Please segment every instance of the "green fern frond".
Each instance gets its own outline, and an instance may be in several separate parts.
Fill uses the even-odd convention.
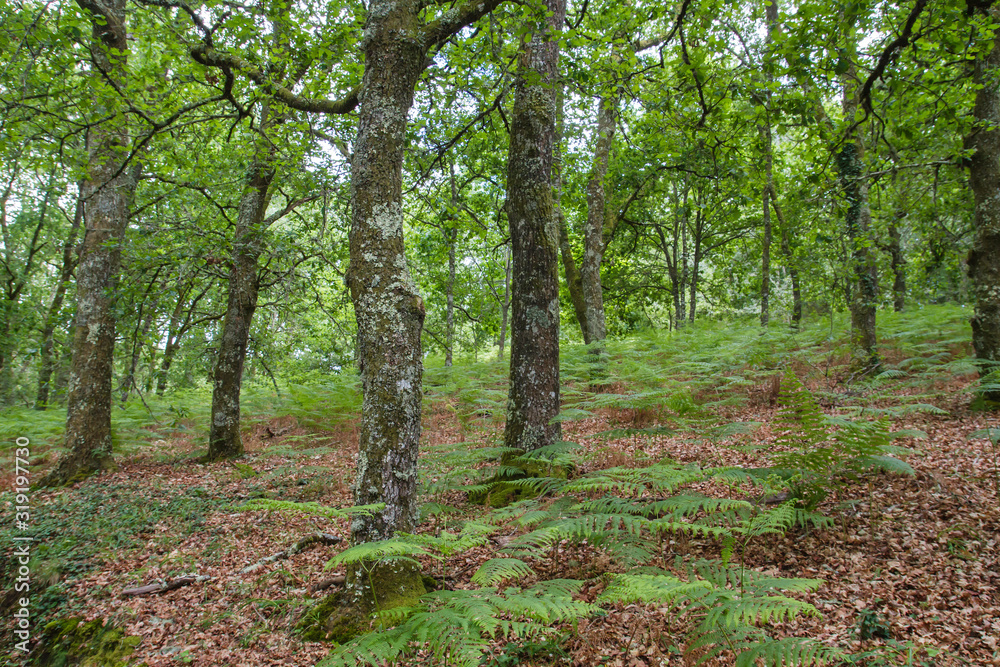
[[[492,586],[505,580],[518,579],[534,574],[533,570],[521,560],[512,558],[493,558],[482,564],[472,576],[471,582],[481,586]]]
[[[685,582],[671,575],[616,575],[606,589],[597,599],[597,604],[620,603],[626,604],[637,603],[670,603],[682,597],[696,598],[713,589],[710,583],[702,581]]]
[[[844,656],[840,651],[813,640],[789,637],[778,639],[769,639],[752,644],[740,652],[735,663],[735,667],[755,667],[763,663],[764,667],[785,667],[794,665],[802,667],[819,666],[841,661]]]
[[[708,612],[703,623],[711,628],[724,625],[730,628],[734,628],[739,625],[755,625],[788,620],[800,615],[820,616],[818,611],[812,604],[783,596],[766,596],[764,597],[735,597],[713,606]]]
[[[395,559],[412,562],[419,566],[419,562],[415,561],[414,556],[423,556],[440,557],[423,547],[406,541],[404,535],[400,534],[389,540],[363,543],[352,546],[330,559],[325,566],[327,570],[338,566],[365,563],[370,563],[390,559]]]
[[[861,458],[858,464],[865,469],[875,469],[893,473],[911,476],[915,476],[916,472],[908,463],[894,457],[886,455],[874,455]]]

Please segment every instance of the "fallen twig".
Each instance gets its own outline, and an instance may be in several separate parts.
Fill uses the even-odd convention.
[[[301,539],[288,549],[267,557],[263,558],[252,564],[243,568],[238,572],[241,574],[247,574],[255,571],[270,563],[287,558],[296,554],[315,544],[333,545],[343,541],[339,536],[319,532]]]
[[[196,583],[200,583],[211,580],[212,577],[204,575],[187,575],[166,581],[162,581],[135,588],[123,590],[120,595],[123,597],[134,596],[142,596],[162,593]]]

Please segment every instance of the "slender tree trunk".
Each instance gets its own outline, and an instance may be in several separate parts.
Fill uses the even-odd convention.
[[[512,278],[512,260],[510,246],[505,247],[505,277],[503,302],[501,305],[501,324],[498,342],[498,361],[502,361],[504,356],[508,324],[508,319],[511,302],[511,297],[510,293]]]
[[[273,148],[262,138],[257,145],[255,157],[251,166],[240,198],[233,244],[226,313],[223,324],[213,379],[212,417],[209,435],[209,445],[206,459],[210,461],[242,455],[244,450],[240,430],[240,395],[251,322],[257,306],[259,286],[259,258],[263,251],[264,218],[270,199],[270,188],[275,175]],[[261,117],[261,127],[266,129],[270,124],[269,109],[265,108]]]
[[[560,206],[556,212],[559,229],[560,251],[565,278],[575,316],[580,327],[583,338],[586,343],[590,338],[587,328],[587,318],[584,300],[581,274],[577,266],[570,244],[565,217]]]
[[[680,239],[679,280],[677,303],[677,319],[680,327],[686,320],[686,289],[688,285],[688,248],[687,237],[688,223],[687,214],[685,212],[680,229]]]
[[[174,356],[179,348],[178,340],[182,314],[187,291],[186,289],[180,289],[175,307],[171,314],[168,325],[167,337],[161,362],[160,367],[156,374],[156,392],[157,396],[163,396],[166,390],[168,373],[173,361]]]
[[[774,189],[773,168],[773,145],[770,119],[771,99],[770,85],[772,80],[770,67],[771,63],[771,45],[774,31],[778,28],[778,9],[777,0],[771,0],[766,3],[765,14],[767,26],[765,38],[763,67],[765,90],[761,102],[763,121],[758,125],[762,148],[765,182],[762,194],[762,213],[763,221],[761,308],[761,325],[766,328],[770,318],[769,308],[771,287],[770,274],[772,232],[770,199]]]
[[[602,341],[606,338],[606,326],[600,270],[604,255],[606,230],[610,224],[605,185],[616,121],[617,101],[613,96],[599,99],[598,106],[594,159],[587,189],[587,217],[584,229],[585,252],[580,267],[585,316],[587,322],[585,343],[589,344]]]
[[[450,368],[453,364],[453,355],[455,324],[454,319],[454,289],[456,277],[456,261],[457,227],[447,227],[445,231],[448,247],[449,276],[447,285],[446,324],[447,328],[446,335],[446,347],[445,366]],[[457,211],[458,201],[458,193],[454,173],[454,164],[451,163],[451,204]]]
[[[135,331],[130,362],[127,372],[120,385],[121,398],[120,402],[123,407],[127,402],[132,389],[136,386],[135,377],[142,350],[146,345],[146,341],[156,317],[156,303],[155,298],[153,303],[146,308],[147,312],[140,322]]]
[[[160,366],[156,374],[157,378],[155,391],[157,396],[162,397],[165,393],[168,383],[167,378],[175,356],[180,346],[172,340],[168,340],[164,348],[164,351]]]
[[[777,192],[772,181],[770,202],[775,214],[781,233],[781,251],[786,263],[792,282],[793,304],[791,325],[793,329],[798,329],[800,325],[802,316],[802,304],[799,272],[791,249],[788,226],[778,202]]]
[[[673,303],[673,308],[671,322],[673,330],[679,329],[681,325],[676,316],[680,311],[680,298],[679,294],[680,288],[677,266],[677,218],[675,217],[673,244],[669,244],[666,239],[661,225],[656,225],[656,230],[660,243],[660,247],[667,265],[667,270],[670,283],[670,292]]]
[[[996,32],[991,49],[981,50],[975,64],[975,81],[980,87],[977,93],[973,115],[977,126],[964,143],[973,152],[969,160],[970,184],[975,200],[975,238],[968,259],[968,273],[972,283],[975,300],[975,311],[971,320],[973,345],[977,359],[984,363],[979,374],[984,376],[997,369],[1000,361],[1000,128],[1000,32]],[[993,5],[986,15],[994,22],[1000,19],[1000,7]],[[1000,402],[1000,390],[986,392],[986,399]]]
[[[556,99],[556,134],[553,146],[553,202],[559,233],[559,246],[566,284],[574,310],[574,314],[585,342],[589,341],[587,326],[586,308],[584,302],[582,278],[571,247],[566,219],[561,205],[562,183],[562,148],[564,124],[563,102],[564,98],[564,86],[561,81],[557,84]]]
[[[903,311],[905,304],[906,287],[905,270],[906,263],[901,244],[901,235],[898,226],[894,223],[889,225],[888,231],[891,266],[894,278],[893,288],[894,304],[894,311],[899,312]]]
[[[62,260],[59,279],[41,331],[41,345],[38,375],[38,384],[35,403],[35,410],[46,410],[50,399],[50,384],[54,369],[54,334],[64,302],[67,289],[72,277],[76,262],[74,251],[79,228],[83,217],[83,198],[78,196],[74,214],[68,236],[63,245]]]
[[[877,268],[870,246],[870,234],[871,216],[868,199],[868,179],[863,160],[863,144],[859,128],[855,127],[845,139],[837,156],[839,179],[847,201],[846,226],[848,240],[850,244],[849,255],[855,285],[849,302],[852,328],[852,367],[857,371],[873,371],[881,365],[877,348],[876,319],[878,290],[877,285]],[[854,119],[858,105],[856,72],[853,65],[843,77],[843,109],[845,119]]]
[[[770,252],[772,237],[770,194],[770,185],[773,179],[772,172],[771,139],[770,124],[767,120],[760,128],[761,141],[764,146],[764,156],[766,185],[763,190],[762,197],[763,228],[762,247],[761,315],[761,325],[766,328],[769,322],[770,280]]]
[[[85,233],[76,270],[77,300],[72,366],[70,372],[65,446],[69,452],[60,458],[58,466],[43,480],[42,485],[63,485],[83,475],[113,467],[111,424],[113,353],[116,323],[113,303],[119,276],[121,249],[137,177],[133,170],[122,168],[122,160],[129,148],[129,132],[123,115],[116,115],[110,120],[90,128],[87,139],[89,160],[82,192]],[[125,0],[110,0],[105,3],[80,0],[79,5],[91,14],[93,34],[92,53],[95,81],[109,80],[120,86],[124,84],[128,49]]]
[[[552,194],[552,170],[556,115],[556,81],[558,77],[558,35],[565,18],[565,0],[545,0],[549,13],[546,32],[536,31],[523,46],[519,61],[508,163],[508,191],[507,202],[513,258],[512,343],[510,373],[510,389],[504,438],[506,446],[527,451],[553,444],[561,438],[560,424],[551,421],[559,413],[559,300],[557,271],[559,238]]]
[[[689,294],[688,315],[688,321],[693,323],[696,315],[697,299],[697,291],[702,251],[702,233],[703,222],[701,219],[701,214],[699,211],[698,216],[699,219],[696,228],[694,238],[694,247]]]

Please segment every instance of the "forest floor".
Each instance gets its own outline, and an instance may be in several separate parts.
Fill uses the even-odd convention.
[[[328,431],[306,426],[294,415],[270,414],[252,418],[244,435],[248,454],[235,463],[200,464],[195,458],[203,444],[195,434],[172,434],[118,459],[122,469],[61,490],[32,490],[31,503],[38,525],[31,572],[35,613],[51,619],[105,619],[133,639],[119,664],[173,665],[313,665],[331,650],[328,644],[301,641],[292,629],[305,610],[326,594],[309,588],[337,574],[323,567],[345,544],[313,547],[245,574],[241,570],[319,531],[349,538],[349,522],[309,514],[239,509],[250,498],[269,498],[349,508],[357,442],[356,421],[344,420]],[[927,436],[897,442],[915,450],[906,458],[916,475],[869,474],[829,495],[817,509],[833,520],[832,528],[793,529],[753,541],[739,557],[746,566],[775,576],[823,579],[820,589],[803,597],[823,614],[768,624],[771,635],[810,637],[854,655],[848,664],[1000,665],[1000,503],[996,448],[975,432],[997,424],[997,418],[968,410],[975,375],[955,373],[920,387],[922,398],[934,395],[936,410],[895,412],[893,429],[917,429]],[[737,398],[711,411],[711,422],[754,424],[735,435],[705,438],[706,421],[689,420],[669,434],[656,431],[677,414],[648,407],[598,407],[563,425],[565,439],[580,444],[576,476],[611,467],[638,467],[666,459],[703,466],[766,467],[768,449],[778,434],[777,379],[766,378],[726,391]],[[670,605],[604,604],[606,613],[563,628],[556,641],[539,647],[498,641],[491,665],[692,665],[683,650],[689,626]],[[441,462],[460,449],[496,444],[503,425],[483,412],[462,411],[461,401],[439,392],[425,403],[422,474],[432,502],[457,508],[464,520],[487,510],[467,505],[463,493],[439,484],[450,472]],[[592,602],[621,564],[593,547],[562,542],[545,558],[531,563],[537,578],[586,579],[577,596]],[[485,543],[442,560],[426,560],[424,571],[450,589],[469,588],[472,574],[514,537],[514,524],[506,524]],[[718,558],[722,546],[712,538],[679,536],[663,542],[659,562],[697,555]],[[193,573],[209,579],[158,594],[122,597],[124,590]],[[868,406],[907,404],[908,385],[892,392],[882,388]],[[828,413],[838,414],[837,395],[854,396],[831,381],[819,399]],[[420,529],[431,533],[456,525],[454,513],[427,517]],[[4,611],[2,649],[12,634],[11,614]],[[31,472],[36,479],[55,457],[41,457]],[[436,664],[430,657],[400,664]],[[8,591],[2,607],[12,609],[12,592]],[[813,377],[810,386],[820,391],[824,381]],[[7,474],[0,482],[10,489],[14,478]],[[707,664],[733,664],[724,656]],[[12,665],[23,656],[10,652]]]

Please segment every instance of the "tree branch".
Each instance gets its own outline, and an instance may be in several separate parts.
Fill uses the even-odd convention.
[[[913,27],[917,19],[927,4],[928,0],[917,0],[908,17],[902,32],[882,53],[875,67],[865,82],[859,96],[859,102],[868,113],[873,113],[871,98],[871,91],[875,81],[882,77],[886,68],[893,58],[904,48],[909,45]]]
[[[357,86],[341,100],[332,100],[307,98],[297,95],[287,88],[269,80],[262,71],[254,68],[246,61],[236,55],[220,52],[205,44],[200,44],[190,49],[190,56],[197,62],[207,67],[215,67],[224,71],[228,69],[240,71],[269,94],[289,107],[303,112],[341,115],[349,113],[355,109],[359,102],[360,86]]]

